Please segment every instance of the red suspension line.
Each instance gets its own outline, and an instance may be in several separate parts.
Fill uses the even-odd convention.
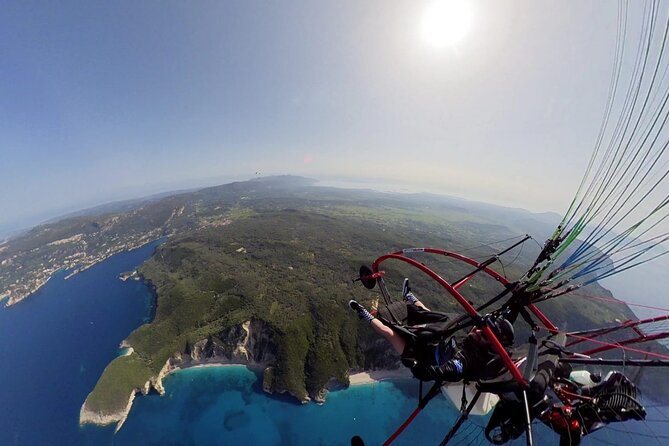
[[[583,341],[587,341],[595,343],[604,346],[608,346],[607,350],[616,349],[620,349],[637,353],[645,355],[652,356],[662,359],[669,360],[669,355],[665,355],[658,353],[646,351],[639,349],[634,348],[619,344],[606,342],[591,338],[574,334],[566,333],[566,335],[572,338],[580,339]]]

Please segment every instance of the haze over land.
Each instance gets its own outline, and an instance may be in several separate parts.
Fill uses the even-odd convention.
[[[36,8],[20,2],[4,5],[0,25],[5,70],[0,71],[1,164],[0,233],[25,228],[58,215],[107,202],[178,189],[212,185],[260,175],[295,174],[313,177],[345,177],[474,199],[538,211],[563,211],[586,165],[604,109],[615,41],[615,10],[595,2],[559,3],[471,1],[471,20],[466,35],[451,45],[436,47],[425,40],[420,27],[427,3],[411,1],[377,2],[210,2],[195,8],[184,3],[164,4],[158,12],[149,4],[92,3],[44,4]]]

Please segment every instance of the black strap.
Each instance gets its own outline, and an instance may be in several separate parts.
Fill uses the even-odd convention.
[[[466,421],[471,411],[477,402],[482,392],[478,389],[475,395],[472,400],[466,408],[463,407],[464,410],[461,410],[461,413],[458,419],[454,425],[449,431],[441,442],[440,446],[446,445],[455,435],[464,422]],[[464,394],[464,386],[463,388],[463,396]]]

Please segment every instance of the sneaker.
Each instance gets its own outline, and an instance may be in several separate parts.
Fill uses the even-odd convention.
[[[402,292],[402,296],[404,300],[411,304],[415,304],[418,300],[412,292],[409,283],[409,279],[405,278],[403,283]]]
[[[405,278],[403,282],[402,295],[404,297],[411,293],[411,289],[409,283],[409,279],[407,278]]]
[[[367,321],[371,321],[374,317],[373,315],[360,304],[358,302],[354,300],[350,300],[349,303],[349,307],[358,314],[359,318]]]

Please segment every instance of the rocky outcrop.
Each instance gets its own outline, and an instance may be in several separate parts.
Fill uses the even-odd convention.
[[[276,362],[276,345],[274,331],[262,320],[251,320],[225,330],[219,334],[197,342],[188,348],[182,358],[183,366],[186,367],[214,362],[219,363],[242,364],[252,366],[263,367]]]
[[[131,408],[137,392],[133,391],[129,396],[128,402],[125,408],[117,412],[106,414],[90,410],[84,402],[80,410],[80,416],[79,421],[80,425],[87,424],[93,424],[101,426],[104,426],[116,423],[116,427],[115,432],[118,432],[126,420]]]
[[[120,429],[128,415],[137,394],[147,395],[153,389],[162,396],[165,392],[163,379],[175,370],[207,364],[242,364],[259,367],[263,367],[275,360],[276,356],[272,331],[263,321],[247,321],[240,325],[232,327],[224,331],[217,336],[202,340],[194,344],[183,353],[179,352],[167,360],[157,375],[146,381],[141,388],[135,388],[128,397],[128,401],[124,408],[114,412],[106,413],[89,409],[86,400],[80,410],[80,424],[110,425],[116,423],[116,431]],[[123,341],[122,347],[132,349],[128,341]]]
[[[322,389],[316,394],[314,398],[314,402],[321,404],[325,403],[328,391],[324,388],[325,389]]]
[[[179,366],[182,364],[181,354],[179,354],[174,357],[167,360],[157,376],[145,385],[146,391],[141,392],[144,394],[147,394],[151,387],[157,391],[161,396],[165,394],[165,390],[162,381],[169,373],[180,368]]]
[[[163,378],[173,371],[177,369],[181,361],[180,354],[174,358],[170,358],[164,365],[157,376],[147,380],[141,388],[133,389],[129,396],[128,401],[125,407],[117,411],[109,413],[105,413],[90,409],[87,404],[88,398],[81,407],[79,421],[81,425],[86,424],[105,425],[116,424],[116,432],[122,427],[129,413],[135,398],[137,394],[147,395],[152,388],[162,396],[165,392],[162,382]]]
[[[183,368],[209,364],[241,364],[263,370],[263,390],[269,393],[286,393],[285,389],[277,388],[273,379],[274,371],[273,365],[277,359],[277,336],[271,327],[262,320],[251,320],[225,330],[219,334],[199,341],[190,346],[180,359],[181,363],[175,367]],[[309,397],[293,395],[303,403],[310,401]]]
[[[310,401],[310,397],[306,395],[298,395],[277,386],[274,377],[275,370],[273,366],[277,361],[277,344],[278,338],[272,327],[262,320],[251,320],[225,330],[219,334],[197,342],[191,346],[182,358],[182,367],[190,367],[212,363],[227,364],[241,364],[263,370],[263,390],[268,393],[289,393],[303,403]]]
[[[296,398],[303,404],[308,403],[312,399],[307,395],[303,396],[297,395],[285,389],[278,388],[276,384],[275,373],[275,367],[270,366],[265,368],[263,375],[263,391],[270,394],[277,393],[281,394],[288,393]]]
[[[80,414],[79,421],[80,425],[89,424],[93,424],[101,426],[116,424],[115,432],[119,431],[125,422],[130,411],[134,400],[137,394],[147,395],[152,387],[155,386],[151,379],[145,383],[141,388],[133,390],[130,394],[126,406],[122,409],[115,412],[107,413],[91,410],[87,405],[87,401],[85,401],[80,410]],[[159,381],[159,385],[162,390],[162,385]],[[162,394],[164,393],[164,388]]]
[[[263,375],[263,390],[267,393],[273,393],[274,385],[274,367],[270,367],[265,368]]]
[[[269,393],[289,393],[305,404],[312,399],[306,395],[296,395],[284,389],[277,387],[274,377],[277,352],[278,337],[270,325],[261,320],[250,320],[229,328],[216,335],[201,340],[187,347],[185,352],[177,352],[165,363],[158,374],[147,381],[139,388],[135,388],[128,397],[127,403],[124,408],[110,414],[91,410],[84,401],[80,411],[80,424],[108,425],[116,423],[116,431],[120,429],[128,415],[137,394],[146,395],[153,389],[162,396],[166,392],[162,380],[172,372],[180,369],[211,364],[239,364],[263,370],[263,390]],[[327,391],[323,389],[313,396],[317,402],[324,402]],[[124,340],[123,347],[132,349],[129,343]]]

